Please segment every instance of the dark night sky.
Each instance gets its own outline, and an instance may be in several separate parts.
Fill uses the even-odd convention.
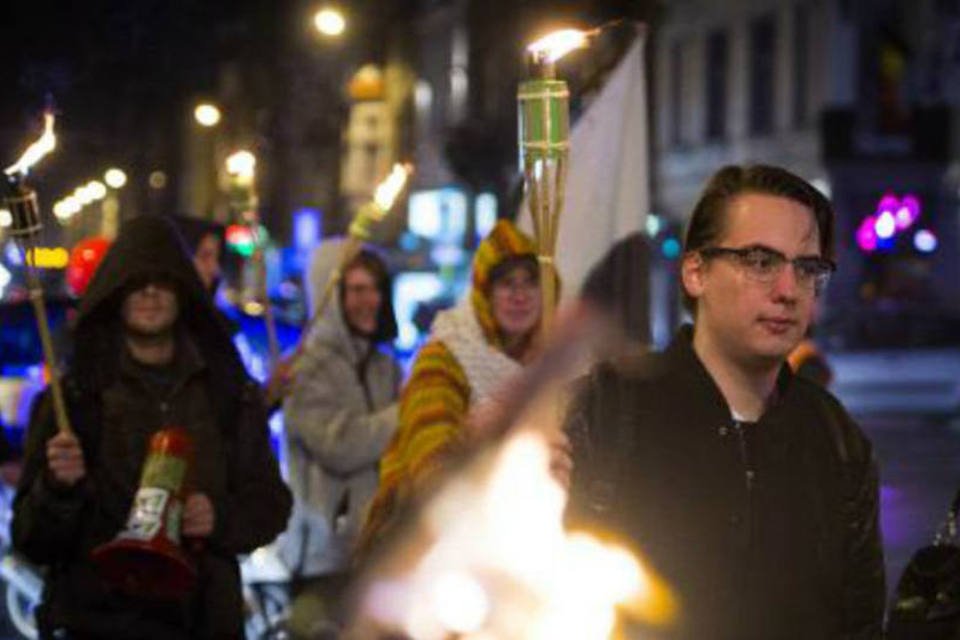
[[[36,179],[55,183],[78,182],[104,163],[129,164],[148,147],[161,156],[174,152],[167,139],[191,96],[213,89],[217,56],[228,52],[238,38],[254,45],[270,31],[245,28],[267,4],[277,8],[289,3],[209,0],[106,0],[87,2],[28,0],[7,4],[0,25],[0,53],[5,65],[4,99],[0,102],[0,160],[15,157],[39,126],[39,115],[47,95],[51,95],[57,111],[60,148],[37,172]],[[259,20],[260,28],[270,23]]]

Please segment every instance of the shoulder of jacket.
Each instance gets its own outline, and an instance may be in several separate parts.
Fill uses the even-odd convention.
[[[794,381],[801,404],[815,407],[817,414],[822,417],[832,439],[840,460],[845,463],[862,460],[872,455],[870,442],[863,431],[841,403],[834,395],[817,383],[800,376],[795,376]]]
[[[614,382],[629,385],[642,385],[655,382],[662,378],[668,370],[667,361],[662,353],[648,352],[647,353],[627,355],[602,361],[596,365],[593,371],[593,376],[596,381],[602,384],[608,384]]]

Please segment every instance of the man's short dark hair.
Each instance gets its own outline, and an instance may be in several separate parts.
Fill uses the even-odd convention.
[[[804,179],[780,167],[758,164],[749,166],[729,165],[717,171],[707,184],[693,210],[687,228],[684,244],[684,254],[714,245],[725,231],[727,205],[734,197],[747,193],[763,194],[787,198],[808,207],[813,212],[818,230],[820,256],[833,260],[834,213],[832,205],[824,195]],[[685,307],[694,312],[694,301],[682,290]]]

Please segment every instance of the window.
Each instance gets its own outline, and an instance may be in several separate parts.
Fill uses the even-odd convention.
[[[792,118],[793,125],[798,128],[806,126],[809,122],[809,28],[810,18],[808,8],[805,4],[799,4],[794,7],[793,16],[793,75]]]
[[[754,135],[770,134],[773,130],[774,118],[774,78],[776,43],[776,26],[773,15],[766,15],[752,21],[750,28],[750,87],[748,123],[750,133]]]
[[[727,109],[728,58],[729,40],[726,32],[718,30],[709,34],[706,49],[706,85],[705,89],[706,101],[706,139],[711,140],[716,140],[724,138],[726,134]]]

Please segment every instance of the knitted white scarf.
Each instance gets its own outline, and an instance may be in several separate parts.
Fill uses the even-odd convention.
[[[512,376],[521,372],[522,365],[488,343],[477,320],[468,294],[456,306],[437,315],[432,326],[431,338],[443,342],[452,353],[464,371],[471,388],[471,404],[475,404],[486,399]]]

